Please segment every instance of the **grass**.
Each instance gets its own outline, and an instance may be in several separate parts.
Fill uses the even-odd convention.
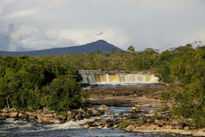
[[[118,126],[119,129],[123,129],[127,127],[127,126],[131,124],[135,124],[136,122],[128,120],[123,120],[123,122],[122,120]]]

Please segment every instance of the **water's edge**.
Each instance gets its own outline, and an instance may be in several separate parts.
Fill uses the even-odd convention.
[[[61,137],[65,136],[80,137],[101,136],[113,137],[114,136],[121,136],[140,137],[145,136],[152,137],[159,136],[163,137],[172,136],[171,134],[160,134],[158,135],[150,133],[131,133],[115,129],[110,129],[106,128],[100,129],[83,129],[82,126],[85,123],[89,121],[93,121],[95,119],[104,119],[114,117],[115,117],[116,113],[117,115],[122,114],[122,116],[127,117],[128,112],[129,114],[130,107],[115,107],[114,106],[110,107],[111,111],[106,112],[104,115],[97,117],[93,117],[89,119],[84,119],[79,121],[73,122],[75,121],[70,121],[63,124],[54,124],[48,125],[38,124],[34,122],[30,122],[26,121],[10,119],[2,120],[0,122],[0,136],[6,136],[4,137],[13,136],[17,137],[19,136],[23,137],[32,136],[42,136]],[[152,109],[154,108],[145,107],[147,108],[143,108],[141,109],[147,110]]]

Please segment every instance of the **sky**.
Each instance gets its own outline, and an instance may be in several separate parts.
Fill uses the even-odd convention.
[[[158,49],[161,51],[175,47],[180,46],[197,41],[201,41],[205,44],[205,0],[0,0],[0,50],[9,51],[22,51],[46,49],[50,48],[74,46],[96,41],[102,39],[119,47],[125,50],[131,45],[133,45],[137,51],[143,50],[146,48],[151,48]],[[102,32],[104,33],[101,35],[95,35]]]

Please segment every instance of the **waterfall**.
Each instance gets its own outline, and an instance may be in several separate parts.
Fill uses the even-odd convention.
[[[80,72],[81,75],[83,79],[81,82],[82,84],[95,85],[101,85],[105,84],[114,85],[121,85],[138,84],[150,84],[159,83],[159,78],[154,75],[155,74],[143,73],[114,73],[96,72]]]

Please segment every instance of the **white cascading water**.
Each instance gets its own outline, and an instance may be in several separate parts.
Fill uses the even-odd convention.
[[[154,75],[155,74],[141,73],[111,73],[89,72],[80,72],[81,75],[83,79],[81,82],[81,83],[91,85],[101,85],[105,84],[114,85],[121,85],[138,84],[152,84],[159,83],[159,78]]]

